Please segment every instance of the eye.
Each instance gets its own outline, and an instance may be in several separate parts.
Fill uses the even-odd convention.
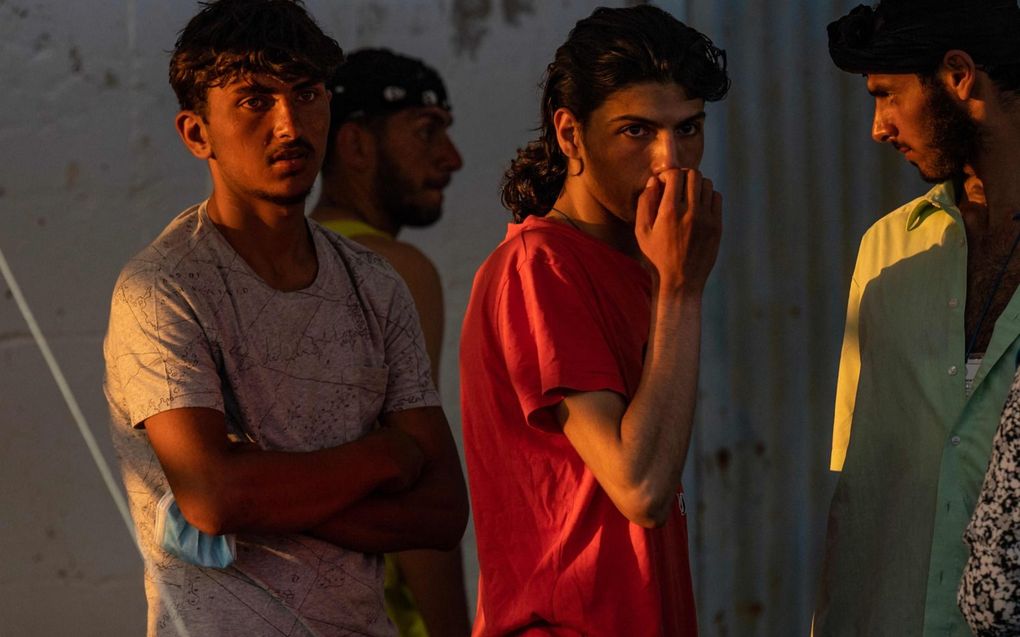
[[[628,137],[635,138],[639,138],[647,136],[650,132],[646,126],[639,124],[631,124],[624,127],[620,130],[620,133]]]
[[[434,123],[428,123],[416,129],[415,134],[421,140],[425,142],[432,142],[440,129],[440,127]]]
[[[308,88],[302,90],[298,92],[297,96],[297,100],[302,103],[310,103],[315,101],[319,96],[319,91],[314,88]]]
[[[680,125],[677,129],[677,134],[682,137],[687,137],[696,135],[701,132],[702,126],[702,122],[698,119],[698,121],[686,122]]]
[[[264,111],[271,107],[271,101],[267,96],[255,95],[247,98],[241,102],[241,106],[247,109],[255,111]]]

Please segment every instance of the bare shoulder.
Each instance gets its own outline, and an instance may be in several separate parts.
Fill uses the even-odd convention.
[[[433,262],[418,248],[408,243],[390,238],[371,235],[361,235],[353,239],[385,258],[404,280],[413,293],[417,290],[428,292],[441,292],[441,287],[438,272]]]

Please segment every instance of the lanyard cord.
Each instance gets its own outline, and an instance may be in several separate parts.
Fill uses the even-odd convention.
[[[14,299],[61,393],[109,493],[115,504],[134,544],[145,562],[148,562],[140,544],[126,501],[115,480],[113,473],[105,459],[70,387],[12,272],[2,250],[0,250],[0,272],[11,291]],[[189,635],[174,604],[169,602],[166,606],[179,635],[185,637]],[[163,597],[171,599],[166,593],[163,582],[153,578]],[[150,564],[146,563],[146,570],[150,569]]]
[[[1020,230],[1013,242],[1010,250],[1000,267],[996,277],[995,282],[985,301],[981,311],[979,319],[968,343],[965,354],[965,362],[969,361],[974,348],[982,326],[986,319],[996,293],[1000,287],[1009,263],[1020,241]],[[1015,221],[1020,221],[1020,213],[1016,213],[1011,217]]]

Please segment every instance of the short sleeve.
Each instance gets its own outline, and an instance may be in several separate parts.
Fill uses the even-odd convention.
[[[558,430],[559,426],[545,408],[557,404],[567,391],[578,392],[609,390],[626,396],[625,383],[598,308],[592,281],[579,266],[544,254],[521,261],[516,271],[511,272],[497,302],[496,314],[499,336],[512,384],[529,424],[543,430]]]
[[[107,389],[111,399],[136,428],[141,426],[144,420],[156,414],[176,408],[205,407],[224,411],[221,383],[208,340],[191,307],[180,292],[164,278],[158,268],[137,265],[134,261],[124,271],[116,284],[111,305],[110,321],[104,347],[107,370]]]
[[[382,409],[383,414],[419,407],[436,406],[441,403],[431,378],[430,361],[425,345],[420,320],[409,291],[404,283],[394,271],[396,282],[384,322],[385,354],[388,374],[385,400]]]

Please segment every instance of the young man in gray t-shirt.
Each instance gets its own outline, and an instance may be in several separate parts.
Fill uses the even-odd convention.
[[[145,559],[150,635],[175,634],[181,625],[192,635],[391,635],[393,630],[383,612],[380,552],[417,548],[449,548],[457,544],[466,522],[466,495],[456,450],[431,380],[417,315],[404,283],[380,257],[305,220],[304,203],[320,165],[327,131],[329,96],[322,83],[343,57],[336,42],[324,35],[300,6],[288,0],[223,0],[207,5],[182,31],[171,62],[171,81],[182,107],[175,124],[187,148],[209,166],[214,188],[208,200],[181,213],[150,246],[127,263],[115,287],[105,351],[113,434]],[[171,491],[183,519],[206,538],[234,536],[236,557],[226,569],[197,566],[164,550],[155,532],[160,500]]]

